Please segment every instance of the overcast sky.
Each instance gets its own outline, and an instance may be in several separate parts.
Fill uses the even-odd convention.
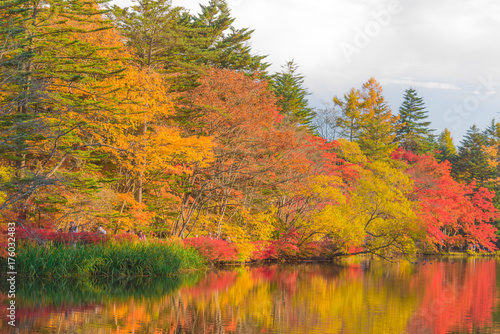
[[[372,76],[383,85],[385,97],[396,115],[405,90],[411,86],[424,98],[433,128],[439,132],[448,127],[457,144],[472,123],[484,129],[493,117],[500,120],[500,1],[496,0],[242,0],[228,0],[237,28],[247,27],[255,30],[251,43],[253,52],[262,55],[268,55],[267,62],[271,63],[270,72],[279,71],[281,65],[292,59],[300,66],[299,70],[305,76],[305,86],[311,94],[309,98],[311,106],[321,108],[336,95],[341,96],[353,87],[359,88]],[[193,13],[199,12],[199,3],[207,4],[209,0],[173,0],[173,4],[187,8]],[[127,0],[115,0],[122,7],[132,4]]]

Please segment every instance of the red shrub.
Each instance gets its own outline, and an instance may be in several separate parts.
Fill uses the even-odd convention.
[[[134,233],[124,233],[120,234],[117,234],[112,236],[117,242],[122,243],[132,243],[139,240],[139,236],[138,236]]]
[[[256,241],[252,243],[255,247],[255,249],[250,259],[254,261],[258,261],[275,260],[279,257],[274,244],[273,241]]]
[[[330,240],[306,242],[299,245],[298,243],[299,237],[298,233],[293,232],[288,235],[277,240],[267,241],[259,241],[253,242],[255,249],[250,259],[256,261],[261,261],[283,259],[302,259],[323,257],[330,257],[338,254],[338,247]]]
[[[293,230],[291,232],[284,234],[277,240],[263,241],[259,241],[253,242],[255,249],[251,257],[251,260],[271,260],[284,259],[297,258],[300,252],[298,245],[300,237],[299,233]]]
[[[326,243],[321,241],[312,241],[314,242],[305,243],[301,245],[300,249],[300,253],[299,253],[302,258],[313,257],[319,257],[324,256],[327,251]]]
[[[205,257],[208,260],[214,263],[219,262],[227,262],[234,261],[238,260],[238,253],[237,249],[235,245],[226,241],[218,239],[214,239],[209,237],[198,237],[194,238],[183,239],[183,243],[192,247],[199,251],[201,255]]]

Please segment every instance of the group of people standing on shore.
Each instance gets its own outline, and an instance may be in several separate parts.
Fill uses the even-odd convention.
[[[144,241],[146,241],[146,237],[143,232],[142,230],[135,233],[139,238],[139,240]],[[131,230],[127,230],[126,233],[129,234],[134,234]]]
[[[79,231],[79,229],[78,225],[76,225],[74,221],[71,221],[68,229],[68,233],[78,233]],[[106,235],[107,235],[107,231],[101,226],[99,226],[96,232],[97,234]],[[62,228],[57,231],[62,232]]]

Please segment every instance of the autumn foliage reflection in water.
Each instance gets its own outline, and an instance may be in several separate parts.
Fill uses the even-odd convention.
[[[329,265],[272,266],[221,271],[209,273],[195,283],[181,282],[168,292],[154,287],[158,294],[141,295],[141,291],[125,296],[116,296],[89,301],[67,302],[51,301],[46,298],[34,301],[28,296],[21,297],[30,307],[20,310],[20,321],[26,333],[68,332],[93,333],[345,333],[476,333],[481,330],[488,330],[494,325],[493,316],[497,302],[496,281],[497,262],[493,260],[436,261],[413,265],[407,262],[392,264],[375,262],[349,265],[344,267]]]

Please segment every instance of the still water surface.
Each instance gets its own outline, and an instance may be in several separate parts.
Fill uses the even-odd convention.
[[[36,282],[20,284],[18,297],[18,333],[26,334],[51,333],[113,334],[186,333],[341,333],[500,333],[499,276],[497,272],[500,262],[494,259],[429,259],[416,265],[405,261],[392,264],[385,262],[354,263],[342,265],[324,264],[310,264],[241,268],[156,280],[74,282]],[[14,333],[3,322],[0,333]]]

